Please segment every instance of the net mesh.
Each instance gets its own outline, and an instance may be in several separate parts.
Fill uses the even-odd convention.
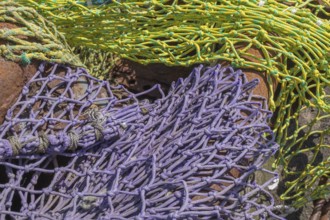
[[[0,1],[0,43],[1,41],[0,50],[0,54],[3,58],[27,65],[34,59],[62,63],[66,63],[80,66],[82,65],[79,59],[70,50],[62,34],[58,32],[54,25],[50,22],[46,20],[31,7],[25,7],[10,1]]]
[[[166,96],[157,85],[144,93],[132,94],[120,86],[112,87],[106,82],[92,77],[82,68],[73,69],[57,64],[49,64],[43,63],[33,79],[27,84],[17,102],[8,112],[5,123],[0,127],[1,134],[0,185],[0,216],[18,219],[158,219],[260,219],[279,218],[274,213],[274,199],[265,189],[277,174],[260,167],[278,148],[267,122],[271,115],[263,98],[252,95],[251,91],[258,83],[258,79],[248,82],[244,74],[229,67],[196,68],[190,76],[173,83],[170,91]],[[162,97],[154,102],[145,101],[142,97],[152,90],[158,90]],[[263,183],[258,183],[253,176],[257,171],[269,175],[269,180]]]
[[[285,4],[289,6],[290,6],[288,10],[292,10],[290,11],[294,13],[298,10],[302,8],[306,8],[310,10],[311,10],[312,13],[321,18],[323,18],[330,19],[330,1],[328,0],[282,0],[278,0],[278,2]]]
[[[123,57],[145,64],[159,62],[169,65],[187,65],[218,60],[225,61],[235,67],[254,70],[266,73],[270,88],[269,103],[271,110],[276,112],[272,126],[281,149],[274,166],[283,165],[283,178],[290,178],[286,183],[287,189],[280,198],[284,200],[294,200],[297,207],[304,205],[307,201],[328,197],[330,193],[330,182],[318,187],[318,182],[321,177],[329,177],[330,157],[323,152],[329,151],[330,145],[325,140],[330,134],[329,128],[320,128],[319,123],[330,119],[329,94],[326,89],[329,85],[330,67],[330,27],[329,20],[322,19],[321,13],[326,14],[328,1],[226,1],[176,1],[116,1],[96,7],[86,7],[78,1],[36,1],[30,0],[25,2],[38,8],[39,12],[54,20],[60,31],[64,32],[70,44],[85,45],[114,52]],[[297,156],[304,154],[307,158],[302,169],[294,169],[290,166]],[[314,111],[318,112],[310,117],[305,124],[299,124],[299,119],[305,111]],[[305,143],[316,136],[320,139],[311,145]],[[317,17],[309,9],[314,7],[318,10]],[[257,50],[262,56],[257,56],[250,51]],[[279,84],[278,89],[274,89],[274,80]],[[319,154],[325,155],[319,162]]]
[[[112,69],[116,66],[116,61],[117,63],[120,59],[118,56],[108,51],[97,50],[95,49],[91,49],[87,47],[75,47],[73,50],[74,53],[78,55],[81,61],[92,76],[96,77],[103,80],[107,80],[114,81],[114,79],[112,78],[110,73]]]

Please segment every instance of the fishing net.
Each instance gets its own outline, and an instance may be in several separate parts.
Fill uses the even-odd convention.
[[[111,76],[110,71],[114,68],[116,63],[120,58],[112,53],[107,51],[92,49],[85,47],[77,47],[73,49],[73,52],[78,55],[81,61],[90,72],[92,76],[96,77],[103,80],[107,80],[114,81],[114,80]]]
[[[0,43],[1,41],[0,50],[0,55],[6,59],[27,65],[34,59],[63,63],[67,63],[75,65],[81,65],[80,61],[70,50],[62,34],[57,31],[54,25],[46,20],[32,8],[28,7],[24,7],[12,2],[4,1],[0,1]]]
[[[278,2],[280,2],[289,6],[291,6],[287,9],[289,10],[293,13],[294,13],[298,10],[305,8],[309,9],[312,13],[319,17],[327,19],[330,19],[330,1],[328,0],[278,0]]]
[[[176,1],[114,1],[110,4],[87,7],[76,1],[34,1],[30,0],[25,2],[36,7],[40,13],[52,18],[61,32],[65,33],[69,43],[73,45],[85,45],[92,48],[99,48],[113,52],[121,56],[144,64],[160,62],[169,65],[181,65],[186,66],[197,63],[205,63],[217,60],[225,61],[235,67],[250,69],[266,73],[270,88],[269,104],[272,111],[276,111],[272,127],[276,134],[276,139],[281,147],[274,166],[283,165],[283,178],[291,177],[286,181],[287,189],[280,198],[287,200],[295,200],[295,206],[299,207],[311,200],[330,197],[330,182],[318,187],[318,182],[321,177],[329,177],[330,173],[329,145],[325,140],[330,134],[329,128],[320,128],[319,123],[328,121],[330,109],[329,94],[326,89],[329,85],[330,67],[330,26],[329,21],[316,16],[307,8],[317,4],[321,12],[329,1],[321,1],[325,4],[319,4],[315,1],[285,1],[287,5],[283,4],[284,1]],[[305,155],[304,167],[297,169],[290,166],[298,155]],[[305,124],[299,124],[299,120],[305,111],[315,111]],[[256,56],[251,50],[258,50],[262,56]],[[309,140],[319,138],[315,143],[305,144]],[[273,87],[274,81],[278,83],[278,91]]]
[[[264,99],[252,95],[251,90],[258,84],[258,80],[248,81],[242,72],[218,66],[210,68],[197,67],[189,77],[173,83],[170,92],[166,95],[156,86],[146,93],[132,94],[120,86],[112,87],[106,82],[92,77],[82,68],[72,69],[66,66],[43,63],[33,79],[27,84],[17,102],[8,112],[5,123],[1,126],[0,193],[0,218],[11,217],[17,219],[157,219],[262,219],[279,218],[274,213],[274,199],[265,189],[277,174],[260,167],[278,148],[267,122],[271,115]],[[152,103],[143,99],[143,96],[152,90],[158,90],[163,97]],[[253,176],[257,171],[269,176],[269,180],[260,184]]]

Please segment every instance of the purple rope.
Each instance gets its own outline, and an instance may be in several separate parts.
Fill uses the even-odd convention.
[[[271,115],[264,99],[252,95],[251,90],[258,84],[257,79],[249,82],[241,71],[216,66],[211,68],[197,67],[188,78],[179,80],[172,84],[170,92],[166,95],[156,86],[145,93],[157,89],[163,96],[153,103],[138,100],[144,93],[133,94],[121,87],[111,87],[108,83],[92,78],[83,68],[74,70],[64,66],[43,63],[34,78],[27,84],[17,102],[8,112],[5,123],[0,127],[1,136],[0,147],[0,220],[9,216],[16,219],[212,219],[259,219],[280,218],[273,213],[274,201],[271,195],[265,189],[271,182],[273,178],[262,184],[256,182],[252,177],[256,171],[265,172],[275,177],[275,173],[260,168],[278,148],[267,122]],[[64,70],[64,74],[57,74],[59,69]]]

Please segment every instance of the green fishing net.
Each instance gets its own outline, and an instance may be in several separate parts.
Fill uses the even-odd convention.
[[[198,0],[182,1],[175,0],[131,1],[114,1],[96,6],[87,1],[36,1],[28,0],[24,3],[34,6],[40,13],[54,21],[59,31],[63,33],[71,46],[83,46],[97,50],[104,50],[143,64],[154,63],[187,66],[197,63],[207,63],[217,61],[225,61],[237,68],[250,69],[266,73],[269,86],[269,102],[271,110],[275,111],[273,126],[277,140],[281,147],[273,166],[283,166],[283,176],[286,180],[286,191],[280,196],[284,200],[292,200],[294,206],[301,207],[308,201],[330,197],[330,182],[319,186],[319,179],[330,177],[330,158],[328,154],[330,147],[327,139],[330,133],[330,128],[321,127],[319,123],[330,121],[330,104],[328,88],[330,84],[330,25],[329,20],[321,18],[320,13],[326,14],[328,1],[323,0],[324,5],[316,1],[261,1],[242,0],[202,1]],[[302,168],[292,167],[293,160],[302,155],[306,156]],[[261,57],[249,52],[251,49],[260,51]],[[306,117],[306,124],[299,124],[300,117]],[[277,90],[273,85],[278,82]],[[319,8],[311,10],[314,6]]]
[[[78,55],[81,61],[86,67],[92,75],[100,79],[105,80],[112,80],[109,74],[111,70],[115,65],[116,61],[118,61],[119,57],[108,51],[104,51],[80,46],[81,47],[77,47],[73,48],[73,52]]]
[[[294,13],[298,10],[302,8],[306,8],[310,9],[312,13],[319,17],[330,19],[330,0],[278,0],[276,1],[287,5],[288,6],[289,6],[287,10],[289,10]]]
[[[0,55],[6,59],[21,63],[25,65],[30,63],[32,59],[36,59],[60,63],[66,63],[80,66],[82,65],[78,57],[71,52],[62,34],[57,31],[54,25],[46,20],[32,8],[28,7],[24,7],[10,1],[0,1],[0,20],[1,24],[0,33],[0,39],[1,43],[0,48]]]

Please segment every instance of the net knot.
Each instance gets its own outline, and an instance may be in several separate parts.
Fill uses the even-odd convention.
[[[70,141],[70,145],[68,149],[68,150],[75,151],[73,150],[77,149],[80,137],[75,131],[72,130],[68,132],[68,134]]]
[[[215,199],[217,194],[218,193],[214,191],[210,191],[209,193],[208,191],[208,196],[213,199]]]
[[[0,141],[0,155],[9,156],[11,156],[13,154],[13,150],[11,144],[8,140],[2,139]]]
[[[110,191],[107,191],[107,196],[112,197],[116,196],[115,195],[115,194],[112,190],[108,190]]]
[[[52,190],[48,188],[43,188],[42,190],[43,194],[48,195],[52,192]]]
[[[241,179],[237,178],[233,180],[235,186],[237,186],[241,185],[241,181],[242,183]]]
[[[24,86],[22,90],[22,95],[27,95],[29,92],[29,88],[26,86]]]
[[[183,155],[189,156],[189,157],[194,155],[192,151],[191,150],[187,150],[183,152]]]
[[[168,216],[172,219],[176,219],[181,216],[179,215],[178,211],[176,211],[172,213]]]
[[[47,135],[43,132],[41,132],[39,136],[39,145],[37,149],[37,152],[40,153],[44,153],[46,152],[47,148],[49,145],[49,141]]]
[[[22,53],[21,57],[21,61],[24,66],[29,65],[31,62],[26,53]]]
[[[247,198],[244,196],[240,196],[239,195],[238,200],[241,204],[244,204],[246,202]]]
[[[205,182],[207,183],[205,184],[211,184],[213,180],[212,178],[208,177],[204,177],[201,179]]]
[[[146,192],[150,191],[150,189],[151,189],[149,185],[147,185],[141,188],[141,190],[144,190]]]
[[[9,141],[12,147],[12,154],[14,155],[18,155],[20,152],[22,148],[22,145],[19,140],[16,136],[12,136],[8,138]]]

